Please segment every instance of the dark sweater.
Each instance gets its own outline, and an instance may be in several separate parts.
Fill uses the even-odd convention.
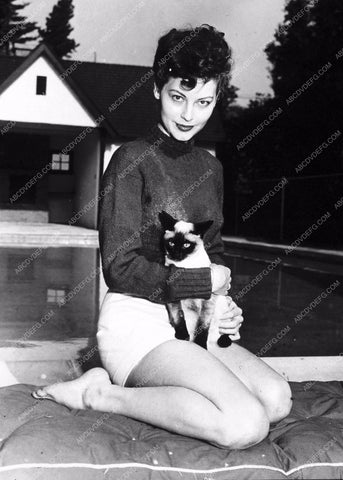
[[[124,144],[115,151],[102,178],[101,190],[103,195],[100,202],[99,242],[105,281],[111,292],[119,292],[148,299],[157,303],[164,303],[186,298],[210,298],[212,289],[210,268],[185,269],[164,265],[164,254],[161,247],[163,231],[158,218],[158,213],[164,210],[179,220],[194,222],[213,220],[213,224],[204,236],[205,246],[212,263],[225,265],[223,254],[224,250],[220,232],[223,221],[222,213],[223,187],[221,163],[207,151],[195,146],[193,139],[186,142],[179,141],[165,134],[156,124],[145,137]]]

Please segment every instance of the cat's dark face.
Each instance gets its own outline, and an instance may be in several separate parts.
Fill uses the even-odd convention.
[[[210,227],[213,222],[211,221],[196,223],[185,222],[176,220],[164,211],[159,214],[159,216],[162,226],[165,231],[163,239],[163,245],[167,256],[174,261],[181,261],[193,253],[202,242],[202,238],[207,229]]]
[[[163,242],[165,251],[168,257],[172,260],[177,261],[181,261],[191,254],[195,250],[197,246],[197,242],[189,239],[190,235],[185,234],[180,232],[169,232],[168,230],[168,235],[166,232]]]

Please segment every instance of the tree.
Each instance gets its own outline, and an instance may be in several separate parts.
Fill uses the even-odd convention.
[[[267,56],[272,65],[270,70],[273,90],[277,99],[286,103],[287,114],[290,128],[294,130],[303,129],[311,130],[310,140],[327,136],[335,130],[342,126],[343,118],[343,42],[343,2],[339,0],[288,0],[285,9],[285,16],[284,21],[275,34],[274,39],[266,48]],[[296,92],[296,100],[292,101],[292,94]]]
[[[71,0],[58,0],[57,4],[53,8],[46,20],[46,29],[39,29],[39,32],[42,38],[50,47],[59,58],[70,57],[70,54],[79,46],[74,39],[68,38],[73,29],[70,24],[70,21],[73,17],[74,7]]]
[[[231,106],[233,104],[237,97],[237,92],[239,88],[235,86],[230,84],[230,80],[228,80],[226,84],[222,87],[222,91],[221,94],[219,98],[218,105],[220,112],[223,117],[223,119],[227,116]]]
[[[274,41],[268,44],[265,50],[267,57],[271,64],[270,70],[272,81],[272,87],[276,97],[289,95],[293,91],[301,85],[301,82],[306,80],[316,58],[316,53],[313,49],[313,31],[311,21],[311,2],[308,0],[288,0],[285,9],[285,14],[283,24],[279,25],[274,35]]]
[[[223,158],[230,159],[230,169],[227,173],[228,179],[235,167],[237,180],[235,186],[239,194],[236,232],[240,234],[276,238],[279,233],[277,226],[280,219],[277,211],[268,214],[268,222],[254,214],[253,222],[239,223],[240,216],[249,205],[253,205],[284,175],[290,182],[284,190],[284,239],[292,241],[304,232],[309,224],[317,220],[318,212],[327,210],[332,213],[332,219],[308,240],[328,245],[342,245],[341,222],[341,212],[333,207],[342,194],[343,148],[343,0],[286,0],[284,20],[275,32],[274,40],[264,49],[271,64],[270,71],[274,96],[270,98],[259,95],[245,108],[226,118],[226,127],[229,140],[226,144]],[[336,132],[342,132],[333,143],[326,141]],[[297,166],[306,160],[306,168],[297,170]],[[274,204],[270,201],[269,208],[281,200],[275,195]],[[281,114],[276,117],[272,113],[281,108]],[[230,197],[227,210],[232,209],[232,201]],[[261,192],[258,185],[264,185]],[[321,148],[326,143],[326,148]]]
[[[15,55],[16,51],[16,44],[22,45],[29,41],[36,40],[39,36],[29,36],[37,29],[36,22],[28,22],[25,16],[19,14],[28,4],[27,3],[21,4],[15,4],[16,0],[0,0],[0,52],[9,55]]]
[[[232,153],[239,157],[241,166],[245,173],[249,172],[249,178],[257,178],[294,176],[296,166],[313,152],[331,135],[339,130],[343,132],[343,0],[288,0],[285,7],[284,21],[276,30],[273,41],[264,49],[271,64],[270,72],[274,94],[273,98],[256,94],[256,97],[234,122],[229,121],[227,126],[228,134],[234,139]],[[296,176],[342,173],[342,135],[323,152],[317,159]],[[236,144],[254,130],[278,108],[282,108],[282,113],[264,128],[243,148],[237,152]]]

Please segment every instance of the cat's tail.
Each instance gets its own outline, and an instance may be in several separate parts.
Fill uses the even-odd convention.
[[[231,345],[232,342],[229,335],[228,334],[224,334],[219,337],[217,341],[218,346],[222,348],[225,348]]]

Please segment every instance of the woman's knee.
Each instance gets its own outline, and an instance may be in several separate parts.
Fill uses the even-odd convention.
[[[221,423],[218,429],[216,446],[223,448],[238,449],[244,449],[261,442],[268,434],[270,425],[268,417],[264,408],[258,401],[251,403],[248,409],[245,409],[239,412],[233,412],[225,414],[225,418]]]
[[[290,387],[287,381],[280,377],[280,379],[276,379],[266,384],[266,387],[264,397],[264,405],[268,415],[270,422],[276,422],[281,420],[287,416],[290,412],[292,405],[292,395]]]

